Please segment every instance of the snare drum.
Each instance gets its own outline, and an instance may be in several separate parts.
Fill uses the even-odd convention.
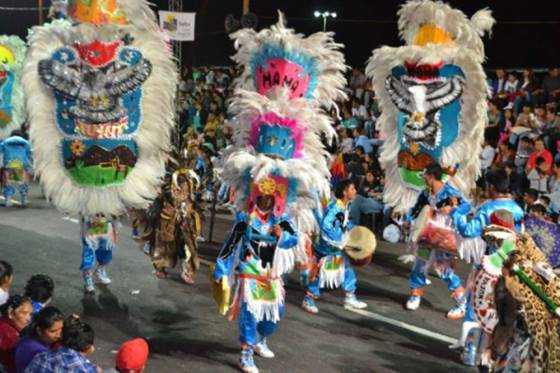
[[[457,241],[456,236],[449,222],[449,218],[447,216],[439,214],[430,206],[426,205],[421,211],[414,223],[411,238],[412,242],[416,244],[419,247],[425,247],[437,249],[456,255],[457,255]]]

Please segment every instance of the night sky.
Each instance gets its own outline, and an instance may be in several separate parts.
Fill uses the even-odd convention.
[[[251,0],[251,11],[259,16],[259,28],[276,22],[276,9],[284,10],[289,25],[306,34],[322,30],[322,22],[313,17],[314,10],[335,10],[339,17],[335,20],[329,20],[328,30],[336,32],[336,41],[345,44],[345,52],[348,63],[355,66],[363,66],[373,50],[381,45],[397,46],[402,44],[397,38],[396,11],[403,1],[389,0]],[[497,21],[492,38],[485,41],[488,59],[487,68],[503,66],[507,68],[559,66],[560,61],[560,11],[556,1],[546,0],[519,1],[515,0],[456,0],[448,2],[470,16],[477,10],[487,6],[491,8]],[[224,28],[224,18],[230,13],[239,19],[242,9],[242,0],[184,0],[184,11],[197,11],[196,42],[183,43],[184,63],[199,65],[230,65],[229,55],[234,51]],[[14,33],[25,37],[27,28],[38,21],[37,13],[32,11],[8,11],[0,9],[0,34]],[[0,0],[0,7],[36,7],[38,0]],[[167,10],[167,0],[151,0],[162,9]],[[45,5],[49,4],[51,0],[44,0]]]

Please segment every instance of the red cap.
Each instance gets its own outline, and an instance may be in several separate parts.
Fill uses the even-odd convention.
[[[514,230],[514,224],[512,215],[509,211],[499,209],[501,210],[497,210],[490,215],[490,223],[496,225],[510,229]]]
[[[147,342],[144,339],[138,338],[126,342],[122,344],[116,356],[116,368],[122,372],[131,372],[138,373],[146,364],[148,358],[149,350]]]

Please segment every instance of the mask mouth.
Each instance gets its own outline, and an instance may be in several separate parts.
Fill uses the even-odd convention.
[[[441,125],[439,121],[439,112],[430,114],[419,123],[415,121],[407,121],[403,129],[403,136],[406,143],[410,145],[415,144],[419,145],[429,150],[433,150],[439,146],[441,142]]]

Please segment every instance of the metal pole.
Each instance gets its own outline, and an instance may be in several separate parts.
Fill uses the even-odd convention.
[[[322,17],[323,17],[323,32],[327,31],[326,30],[327,18],[324,14]]]
[[[243,0],[243,15],[245,15],[249,13],[250,4],[250,0]]]
[[[38,4],[39,18],[39,25],[42,25],[43,23],[43,0],[38,0]]]

